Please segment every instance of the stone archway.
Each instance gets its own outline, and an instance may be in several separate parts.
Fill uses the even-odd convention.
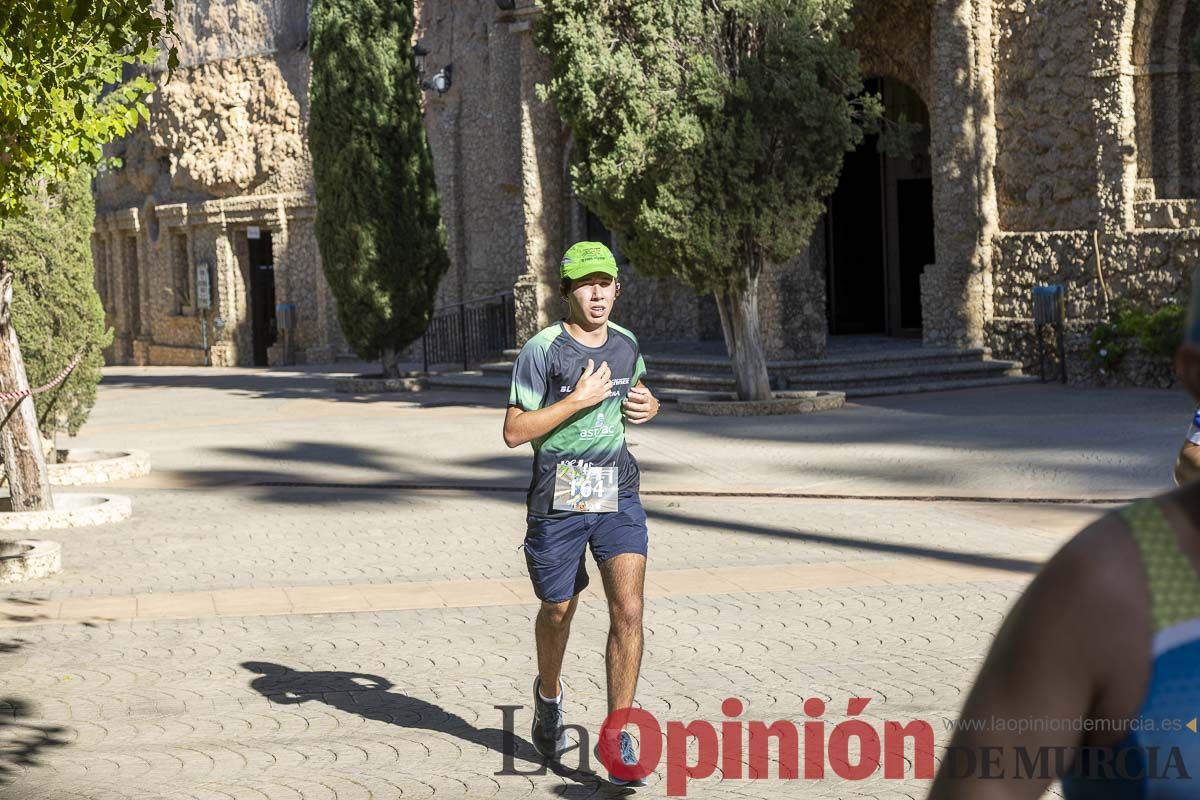
[[[1191,0],[1138,0],[1135,13],[1131,57],[1134,88],[1135,136],[1137,147],[1137,188],[1140,199],[1192,198],[1200,195],[1200,115],[1200,70],[1192,58],[1192,44],[1200,30],[1200,8]]]
[[[927,264],[935,263],[932,174],[929,153],[930,114],[918,92],[896,77],[868,79],[865,90],[882,95],[889,122],[904,120],[921,128],[908,155],[880,153],[877,136],[871,136],[846,157],[838,188],[830,199],[826,228],[826,275],[828,324],[831,334],[883,334],[891,336],[919,336],[922,329],[921,277]]]

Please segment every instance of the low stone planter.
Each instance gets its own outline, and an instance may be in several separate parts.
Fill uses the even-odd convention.
[[[426,382],[424,376],[418,373],[411,373],[403,377],[395,378],[386,378],[381,375],[363,375],[346,378],[335,379],[335,391],[339,393],[364,394],[371,393],[417,392],[426,389]]]
[[[51,511],[37,511],[17,513],[11,511],[11,501],[8,497],[0,498],[0,532],[72,528],[106,524],[121,521],[131,516],[132,508],[129,497],[116,495],[71,493],[55,493],[54,498],[55,509]]]
[[[841,392],[811,391],[779,391],[773,393],[772,399],[759,401],[740,401],[731,395],[712,395],[706,398],[695,398],[679,399],[677,406],[682,412],[714,416],[751,416],[804,414],[840,408],[845,404],[845,394]]]
[[[61,571],[61,545],[52,541],[23,539],[14,541],[0,541],[0,585],[16,583],[44,577]]]
[[[47,465],[50,485],[68,486],[104,483],[149,475],[152,468],[148,452],[138,450],[124,451],[102,451],[82,449],[58,450],[58,463]]]

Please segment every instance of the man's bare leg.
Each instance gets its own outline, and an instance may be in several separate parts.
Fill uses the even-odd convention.
[[[535,621],[535,635],[542,695],[552,699],[560,693],[560,678],[562,665],[569,636],[571,620],[578,604],[579,596],[575,595],[571,600],[558,603],[543,602]]]
[[[613,557],[602,563],[600,568],[609,608],[610,622],[606,653],[608,704],[609,712],[632,707],[636,691],[643,649],[643,599],[646,558],[641,554],[625,553]]]

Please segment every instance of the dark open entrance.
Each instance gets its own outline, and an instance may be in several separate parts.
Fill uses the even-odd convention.
[[[257,238],[251,236],[255,231],[248,232],[248,253],[250,280],[250,304],[254,366],[268,366],[268,348],[276,341],[275,300],[275,285],[271,235],[269,231],[259,230]]]
[[[868,137],[854,152],[847,154],[838,188],[828,202],[827,226],[827,314],[832,334],[884,334],[893,336],[920,335],[921,325],[920,277],[926,265],[934,262],[934,241],[928,111],[918,95],[902,82],[886,78],[867,80],[866,91],[882,95],[888,119],[920,124],[922,130],[913,141],[911,157],[901,158],[879,153],[877,136]]]

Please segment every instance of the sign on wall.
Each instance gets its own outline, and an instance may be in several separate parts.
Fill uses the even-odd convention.
[[[209,269],[209,265],[205,263],[197,266],[196,277],[196,287],[197,305],[198,309],[205,310],[210,309],[212,304],[211,291],[211,283]]]

